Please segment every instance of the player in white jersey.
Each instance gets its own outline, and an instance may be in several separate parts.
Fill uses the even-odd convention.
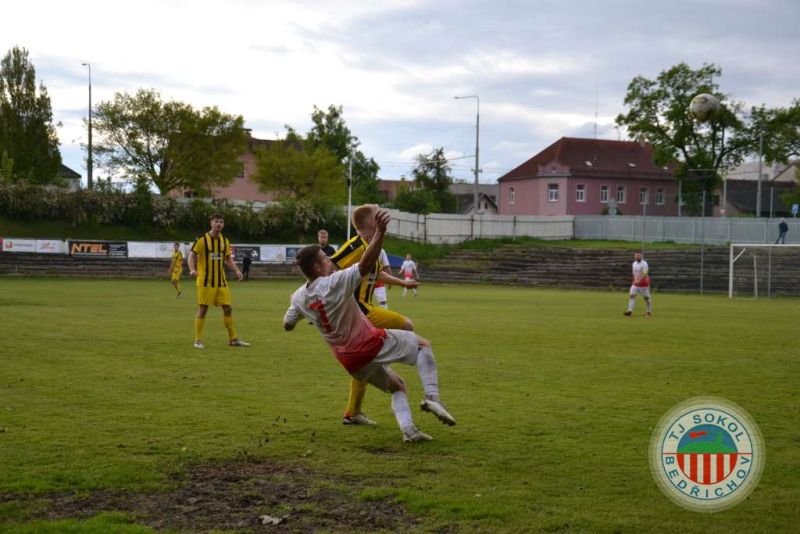
[[[379,278],[375,283],[373,293],[373,299],[379,306],[385,309],[388,309],[387,296],[387,290],[385,282]],[[392,277],[392,272],[387,253],[382,248],[379,258],[379,260],[384,267],[382,271]]]
[[[412,442],[427,441],[433,438],[417,429],[413,422],[403,379],[388,366],[393,363],[403,363],[417,367],[426,395],[420,405],[423,411],[431,412],[446,425],[454,425],[456,421],[439,399],[438,373],[430,342],[409,331],[376,328],[359,309],[353,294],[363,278],[373,271],[381,250],[389,216],[386,212],[379,212],[375,215],[377,230],[359,262],[338,272],[331,261],[316,244],[302,249],[296,255],[296,263],[307,279],[307,283],[300,287],[292,296],[290,305],[284,317],[284,329],[290,332],[303,317],[312,321],[331,348],[334,355],[354,378],[367,382],[392,395],[392,409],[403,434],[403,440]]]
[[[647,262],[643,260],[641,252],[635,252],[635,260],[632,265],[632,284],[630,289],[628,309],[623,314],[627,316],[631,316],[634,309],[636,296],[641,294],[644,299],[646,304],[646,311],[645,316],[648,317],[652,316],[652,301],[650,293],[650,288],[649,267]]]
[[[400,271],[402,275],[405,280],[417,280],[418,277],[416,263],[410,258],[412,258],[411,254],[406,254],[406,258],[401,266]],[[412,290],[415,297],[417,294],[417,290],[415,286]],[[404,287],[403,292],[403,296],[405,296],[407,292],[407,287]]]

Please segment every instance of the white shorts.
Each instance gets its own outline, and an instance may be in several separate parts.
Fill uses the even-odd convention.
[[[637,294],[646,298],[650,298],[650,287],[641,287],[632,285],[630,289],[630,296],[634,298]]]
[[[419,350],[419,343],[417,335],[411,331],[387,329],[383,346],[377,356],[367,365],[352,374],[353,377],[363,382],[367,382],[385,392],[389,392],[390,372],[389,364],[400,363],[414,366],[416,364]]]
[[[387,291],[385,285],[380,287],[375,287],[373,294],[375,299],[379,305],[385,304],[387,300]]]

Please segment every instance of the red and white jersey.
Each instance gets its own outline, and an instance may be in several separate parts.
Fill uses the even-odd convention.
[[[402,265],[400,269],[401,273],[403,274],[404,278],[412,278],[416,270],[416,263],[412,260],[405,260]]]
[[[645,259],[640,261],[634,261],[632,265],[633,281],[633,285],[637,287],[650,287],[650,282],[648,273],[649,271],[649,267]]]
[[[359,309],[353,293],[363,280],[357,263],[345,269],[303,285],[292,295],[290,305],[284,316],[284,323],[294,325],[305,317],[315,325],[331,348],[335,356],[349,373],[354,373],[373,360],[382,348],[386,334],[385,330],[376,328]]]
[[[379,256],[379,261],[384,268],[390,266],[388,255],[383,248]],[[384,281],[376,280],[374,287],[375,289],[386,286],[385,285]]]

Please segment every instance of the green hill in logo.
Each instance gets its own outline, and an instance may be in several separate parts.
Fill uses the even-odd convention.
[[[694,441],[685,444],[678,449],[678,453],[695,453],[718,454],[730,454],[737,453],[737,449],[723,442],[723,436],[722,432],[717,432],[714,441],[707,440],[705,441]]]

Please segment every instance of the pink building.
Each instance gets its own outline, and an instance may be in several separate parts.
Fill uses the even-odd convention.
[[[501,215],[598,215],[606,212],[610,204],[616,204],[619,213],[626,215],[642,215],[645,203],[647,216],[676,216],[678,211],[677,202],[678,187],[670,169],[656,167],[652,162],[653,150],[649,145],[636,142],[571,138],[563,137],[498,180],[499,186],[498,208]]]
[[[267,146],[275,141],[258,139],[251,136],[248,129],[248,150],[239,157],[241,164],[241,169],[231,184],[224,187],[216,187],[212,189],[212,199],[225,199],[231,201],[258,202],[269,202],[274,200],[274,194],[261,192],[258,185],[250,178],[255,174],[257,166],[255,151],[259,148]],[[191,197],[195,196],[192,191],[185,190],[173,192],[173,196],[184,197]]]

